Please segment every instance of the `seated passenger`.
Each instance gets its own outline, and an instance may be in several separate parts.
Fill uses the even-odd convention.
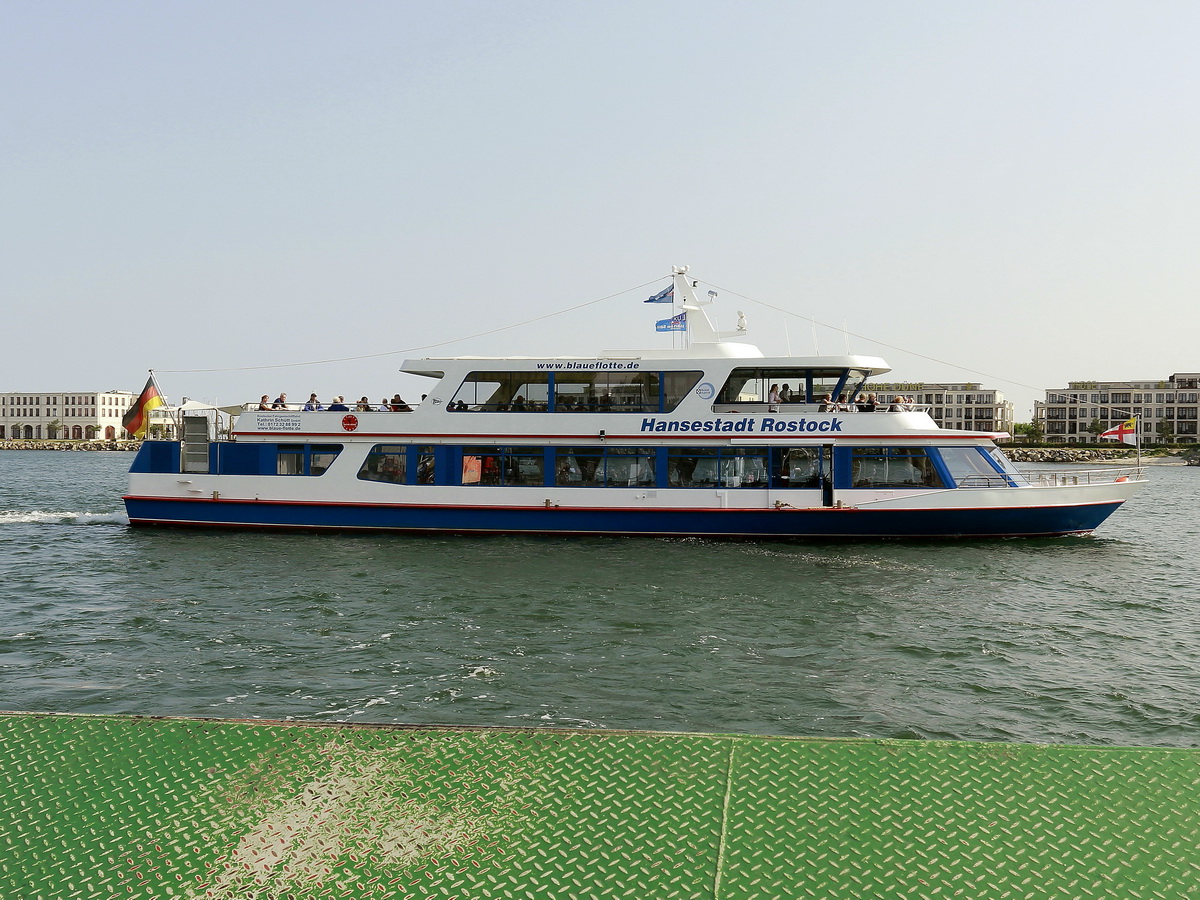
[[[345,405],[343,396],[339,395],[335,396],[328,407],[328,411],[349,411],[349,408]]]
[[[846,393],[843,392],[839,394],[837,405],[838,411],[847,412],[856,412],[857,408],[852,404],[850,403]]]
[[[275,400],[272,405],[272,409],[287,409],[287,404],[286,393],[281,393]]]
[[[261,410],[269,410],[271,407],[269,403],[269,395],[262,395],[258,409]]]
[[[786,403],[793,402],[792,390],[788,384],[784,383],[781,387],[779,393],[781,402]]]
[[[378,411],[390,411],[390,403],[387,398],[383,398],[380,402],[378,409]]]
[[[356,405],[356,411],[372,411],[372,407],[367,397],[363,395]]]
[[[511,405],[511,411],[526,411],[526,404],[522,395],[517,395],[514,399]]]
[[[412,411],[412,407],[404,401],[398,393],[395,393],[390,403],[390,411]]]
[[[819,411],[824,412],[836,411],[836,406],[830,393],[823,394],[819,408]]]
[[[857,404],[858,411],[863,412],[874,412],[877,408],[877,399],[875,393],[869,393],[864,396],[859,397]]]
[[[319,401],[315,392],[310,394],[310,398],[305,404],[303,408],[304,411],[320,411],[324,409],[324,407]]]

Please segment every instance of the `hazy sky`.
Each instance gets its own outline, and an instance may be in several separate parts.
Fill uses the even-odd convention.
[[[394,373],[405,355],[592,354],[604,348],[671,345],[652,325],[666,308],[641,304],[679,263],[718,293],[722,328],[746,311],[752,340],[770,354],[823,352],[882,355],[897,380],[971,380],[1005,391],[1025,422],[1035,396],[1068,380],[1154,378],[1200,370],[1197,292],[1200,265],[1200,5],[1193,2],[883,2],[454,2],[82,2],[3,0],[0,7],[0,391],[139,390],[152,367],[166,395],[230,403],[279,392],[382,396],[419,389]],[[461,339],[613,296],[583,309],[484,337]],[[247,368],[333,359],[347,361],[272,369]]]

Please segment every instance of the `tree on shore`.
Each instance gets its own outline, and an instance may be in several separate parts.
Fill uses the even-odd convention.
[[[1013,428],[1013,433],[1015,437],[1021,438],[1028,442],[1035,443],[1041,442],[1045,436],[1042,427],[1036,421],[1029,423],[1014,423]]]

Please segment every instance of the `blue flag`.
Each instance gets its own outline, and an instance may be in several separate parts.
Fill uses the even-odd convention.
[[[663,332],[686,331],[686,311],[667,319],[656,321],[656,332]]]
[[[647,299],[644,303],[673,303],[673,283],[666,288]]]

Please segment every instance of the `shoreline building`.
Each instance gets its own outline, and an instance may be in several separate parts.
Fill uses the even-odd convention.
[[[1112,428],[1133,416],[1138,416],[1140,440],[1143,445],[1158,443],[1193,443],[1200,440],[1200,373],[1177,373],[1164,380],[1108,381],[1073,381],[1065,388],[1047,390],[1045,401],[1035,401],[1034,421],[1040,425],[1047,441],[1097,443],[1099,432]]]
[[[986,432],[1012,432],[1014,421],[1014,404],[1005,398],[1002,392],[992,389],[983,389],[979,383],[890,383],[870,382],[866,389],[875,392],[881,402],[890,403],[896,396],[913,396],[915,404],[929,408],[930,415],[940,427]]]
[[[0,393],[0,439],[23,440],[56,439],[64,440],[125,439],[129,437],[122,427],[121,418],[136,399],[136,394],[126,391],[78,392],[18,392]]]

